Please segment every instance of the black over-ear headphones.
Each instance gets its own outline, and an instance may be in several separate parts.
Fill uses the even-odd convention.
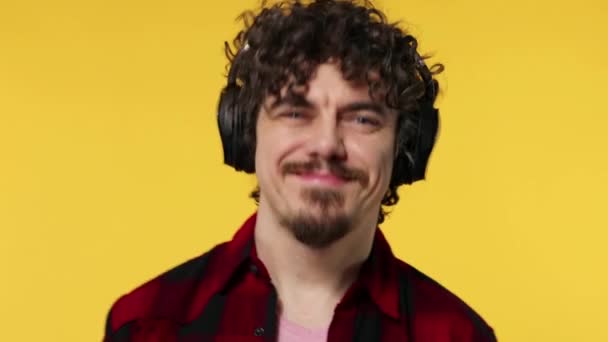
[[[435,143],[439,124],[439,116],[438,111],[434,106],[434,101],[438,87],[437,81],[433,79],[429,69],[420,56],[416,53],[416,61],[422,78],[425,84],[425,94],[418,102],[418,114],[413,116],[417,118],[416,127],[417,132],[413,139],[405,139],[405,129],[401,128],[397,134],[397,138],[406,141],[405,146],[398,146],[398,151],[394,163],[391,181],[391,185],[409,184],[425,178],[427,164]],[[231,166],[237,170],[251,173],[255,173],[255,147],[246,141],[246,117],[251,118],[254,113],[247,113],[239,107],[239,96],[242,88],[237,83],[237,70],[232,66],[228,74],[227,84],[221,92],[218,108],[217,118],[224,154],[224,163]]]

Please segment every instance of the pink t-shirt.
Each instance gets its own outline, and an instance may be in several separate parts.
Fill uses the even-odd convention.
[[[313,330],[300,326],[294,323],[283,318],[280,318],[279,322],[278,333],[278,342],[327,342],[328,328]]]

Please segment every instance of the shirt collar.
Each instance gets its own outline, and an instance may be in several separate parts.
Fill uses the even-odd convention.
[[[399,297],[399,284],[397,264],[397,260],[392,251],[389,244],[381,230],[377,228],[375,234],[372,250],[370,256],[363,266],[358,280],[368,292],[375,303],[383,313],[395,319],[400,318]]]
[[[350,290],[360,288],[366,290],[374,302],[383,313],[395,319],[400,318],[399,307],[399,290],[396,259],[388,242],[381,231],[377,227],[370,256],[363,266],[357,280]],[[217,284],[219,291],[227,285],[232,277],[237,276],[238,270],[254,265],[262,277],[270,278],[262,262],[257,257],[254,241],[254,233],[257,216],[257,211],[246,220],[228,243],[218,259],[222,265],[214,269],[220,271]],[[353,291],[348,291],[344,299],[345,302]]]

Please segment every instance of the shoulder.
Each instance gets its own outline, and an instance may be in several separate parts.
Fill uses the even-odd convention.
[[[211,260],[223,246],[223,243],[202,254],[174,267],[151,279],[127,293],[120,296],[111,306],[106,319],[106,336],[111,335],[127,324],[138,321],[152,319],[166,319],[177,322],[181,320],[187,308],[188,302],[204,276]]]
[[[400,272],[407,284],[405,289],[411,309],[414,313],[414,322],[417,329],[429,330],[437,334],[442,332],[454,338],[454,341],[479,342],[492,342],[496,341],[494,330],[475,310],[459,297],[438,282],[414,267],[400,260],[398,261]]]

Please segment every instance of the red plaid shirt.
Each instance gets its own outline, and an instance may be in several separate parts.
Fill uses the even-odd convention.
[[[206,253],[172,269],[144,284],[116,301],[108,314],[104,342],[156,342],[249,341],[253,342],[276,341],[277,331],[277,295],[264,265],[256,256],[253,237],[256,215],[254,214],[242,226],[231,241],[218,245]],[[466,304],[433,280],[395,257],[380,230],[378,228],[371,255],[362,267],[359,278],[350,288],[337,306],[328,332],[328,342],[356,341],[459,342],[487,342],[496,341],[493,330]]]

